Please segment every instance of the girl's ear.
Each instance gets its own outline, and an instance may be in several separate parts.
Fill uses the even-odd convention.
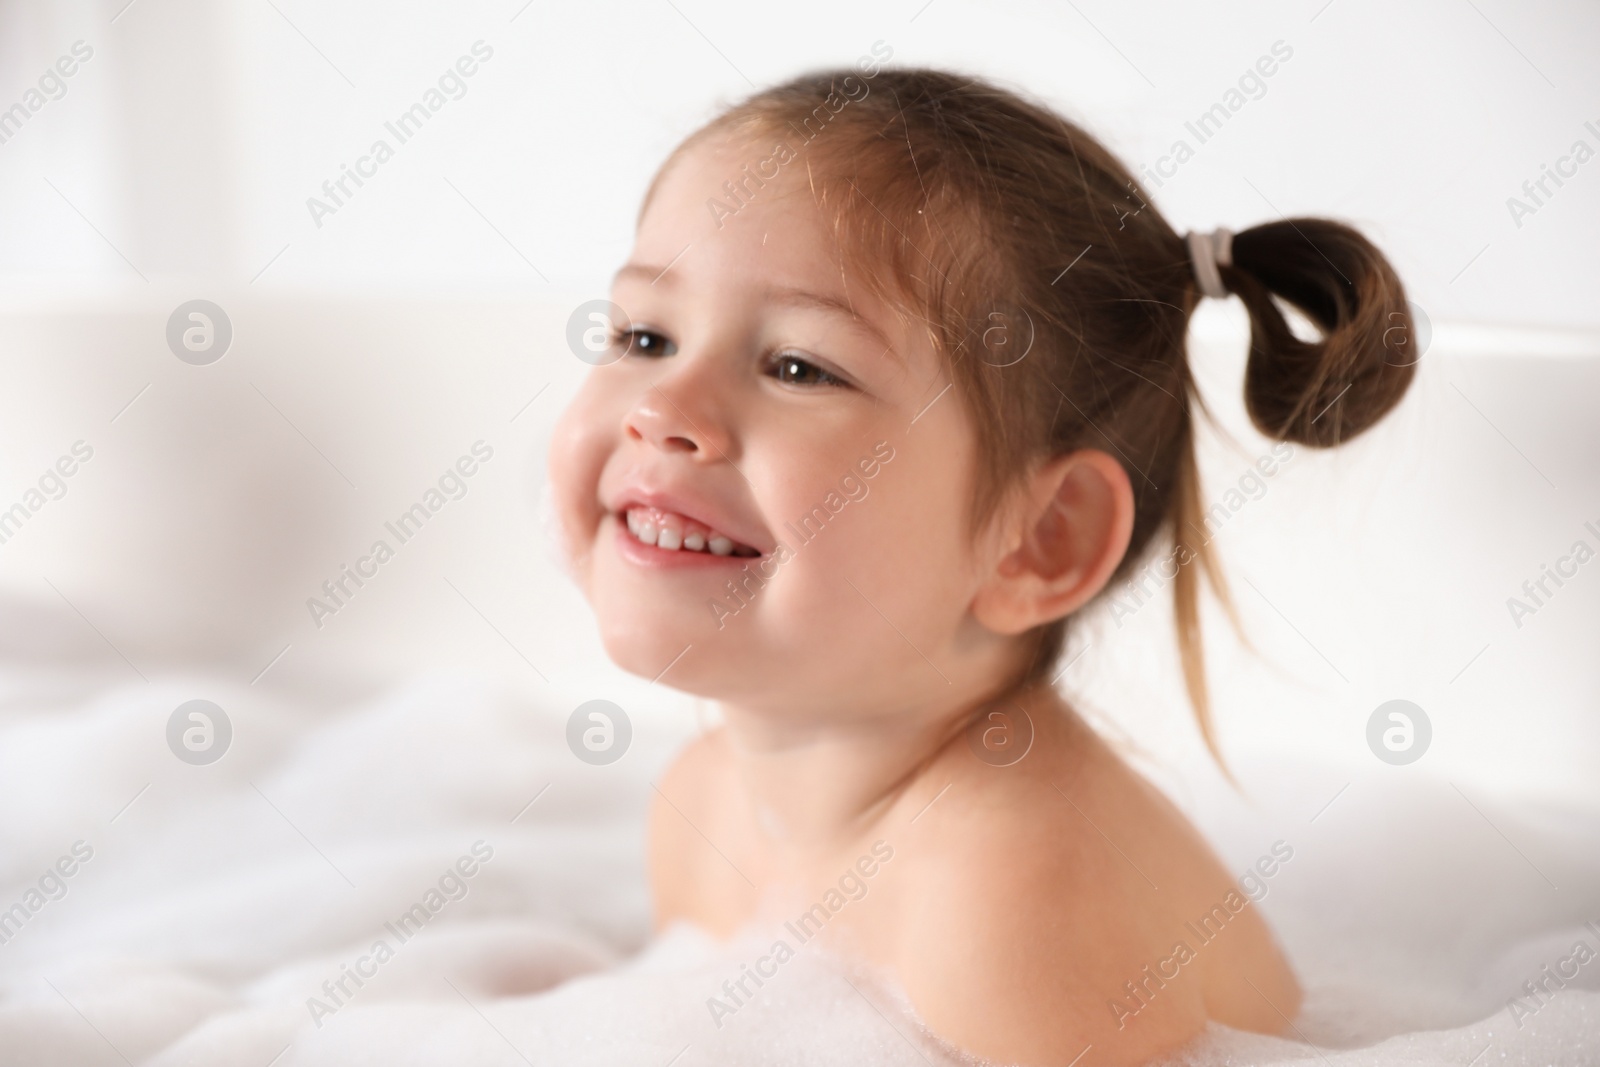
[[[972,611],[979,622],[994,633],[1016,635],[1072,613],[1095,596],[1107,582],[1125,554],[1133,528],[1134,500],[1130,480],[1117,459],[1098,449],[1082,449],[1046,462],[1030,477],[1012,521],[1019,523],[1007,532],[1000,560],[973,600]]]

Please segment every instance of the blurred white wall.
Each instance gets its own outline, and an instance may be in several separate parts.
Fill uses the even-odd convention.
[[[334,294],[354,289],[587,294],[605,279],[626,249],[639,192],[666,150],[723,102],[808,67],[849,63],[882,39],[900,64],[941,64],[994,77],[1042,97],[1085,123],[1133,165],[1154,164],[1193,121],[1279,40],[1292,54],[1252,99],[1155,193],[1177,226],[1246,225],[1283,213],[1323,212],[1358,221],[1386,246],[1433,318],[1596,327],[1594,247],[1600,246],[1600,160],[1584,166],[1518,227],[1505,202],[1584,137],[1600,149],[1600,67],[1592,61],[1600,14],[1591,3],[1308,1],[1286,4],[930,2],[757,5],[686,1],[560,5],[537,2],[307,4],[302,0],[117,0],[78,4],[11,1],[0,6],[0,106],[8,106],[79,39],[95,54],[0,152],[0,267],[10,287],[145,291],[145,278]],[[339,213],[315,225],[304,202],[366,151],[376,137],[480,39],[494,57]]]
[[[299,0],[113,0],[91,4],[0,3],[0,110],[20,101],[79,40],[93,52],[0,146],[0,506],[10,504],[80,438],[95,455],[0,551],[0,623],[11,703],[40,699],[25,679],[66,669],[82,685],[140,681],[188,665],[320,694],[354,692],[427,665],[464,665],[501,675],[552,706],[603,695],[687,718],[685,703],[609,667],[581,600],[552,564],[537,512],[549,426],[585,370],[562,340],[571,307],[600,293],[627,249],[639,195],[663,154],[721,103],[807,67],[849,63],[881,39],[899,64],[939,64],[985,74],[1040,96],[1089,126],[1136,167],[1154,162],[1277,41],[1293,49],[1264,89],[1153,194],[1176,227],[1245,226],[1283,214],[1327,214],[1357,222],[1389,252],[1435,331],[1415,392],[1389,423],[1337,453],[1298,456],[1218,534],[1258,659],[1209,621],[1224,747],[1315,755],[1371,772],[1362,729],[1374,706],[1395,696],[1416,700],[1434,717],[1435,749],[1411,771],[1595,805],[1600,564],[1587,567],[1537,614],[1515,627],[1505,601],[1600,520],[1600,301],[1600,160],[1587,161],[1532,214],[1514,220],[1506,202],[1583,139],[1600,151],[1600,10],[1585,4],[1308,2],[1291,4],[929,3],[771,7],[684,0],[630,4],[312,4]],[[1199,749],[1177,686],[1164,601],[1117,625],[1103,616],[1083,629],[1090,648],[1063,680],[1160,762],[1189,763]],[[479,438],[493,444],[494,461],[338,615],[315,627],[304,603]],[[1236,451],[1212,441],[1205,472],[1218,497],[1263,450],[1240,410],[1244,315],[1237,304],[1203,308],[1195,323],[1197,360]],[[319,227],[306,206],[477,42],[492,53],[426,126]],[[235,329],[229,354],[207,368],[179,363],[163,338],[168,314],[193,297],[219,302]]]

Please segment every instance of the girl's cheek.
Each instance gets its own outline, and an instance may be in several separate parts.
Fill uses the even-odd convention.
[[[611,437],[601,425],[591,397],[581,392],[557,422],[547,460],[547,473],[566,551],[569,557],[586,550],[602,515],[598,499],[599,479],[609,452],[607,441]]]
[[[564,411],[554,428],[547,457],[546,476],[551,485],[558,505],[564,517],[573,488],[572,483],[574,460],[581,451],[581,443],[578,438],[581,431],[581,422],[577,417],[577,402]]]

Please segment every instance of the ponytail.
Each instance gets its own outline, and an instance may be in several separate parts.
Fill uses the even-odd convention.
[[[1336,221],[1302,218],[1264,224],[1238,233],[1233,240],[1232,265],[1221,269],[1225,284],[1243,300],[1251,319],[1251,341],[1245,381],[1245,405],[1254,424],[1270,438],[1319,447],[1332,447],[1366,430],[1399,403],[1415,373],[1413,325],[1403,285],[1382,253],[1355,229]],[[1272,297],[1280,298],[1303,312],[1324,334],[1320,340],[1304,341],[1295,336]]]
[[[1303,218],[1263,224],[1232,236],[1231,263],[1217,265],[1224,286],[1243,300],[1251,320],[1251,339],[1244,386],[1246,408],[1254,425],[1269,438],[1321,448],[1333,447],[1365,431],[1397,405],[1413,378],[1416,365],[1414,327],[1402,283],[1382,253],[1355,229],[1336,221]],[[1244,634],[1215,554],[1209,550],[1191,425],[1188,447],[1179,461],[1171,502],[1172,539],[1182,566],[1174,581],[1175,626],[1186,692],[1194,708],[1202,738],[1227,774],[1213,732],[1199,618],[1199,584],[1202,571],[1241,638]],[[1322,332],[1321,338],[1307,342],[1294,335],[1274,297],[1302,311]],[[1203,409],[1196,394],[1190,403]]]

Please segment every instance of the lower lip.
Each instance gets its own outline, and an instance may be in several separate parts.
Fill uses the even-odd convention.
[[[740,567],[761,560],[761,556],[719,556],[707,551],[663,549],[640,541],[629,532],[625,524],[612,515],[607,517],[615,527],[615,539],[619,555],[640,566],[653,568]]]

